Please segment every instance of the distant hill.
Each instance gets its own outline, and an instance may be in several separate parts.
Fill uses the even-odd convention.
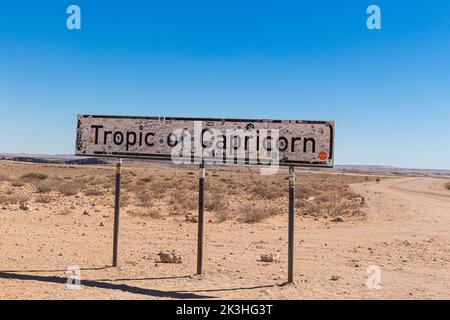
[[[368,165],[336,165],[334,168],[339,171],[346,172],[358,172],[386,174],[399,175],[409,175],[420,176],[437,175],[441,175],[450,176],[450,170],[436,169],[425,169],[405,168],[401,168],[390,166]]]
[[[105,158],[81,157],[76,157],[73,155],[67,155],[63,154],[57,155],[33,154],[23,154],[19,153],[15,154],[6,153],[2,154],[0,152],[0,160],[7,160],[11,161],[35,163],[60,164],[85,165],[99,165],[111,163],[115,160],[111,159]],[[450,170],[432,169],[397,168],[392,166],[370,165],[335,165],[333,171],[353,173],[364,173],[406,176],[450,176]],[[128,159],[127,162],[139,163],[142,162],[151,163],[147,160],[133,159]],[[317,168],[305,168],[305,170],[314,171],[320,171],[325,169]],[[160,162],[160,164],[171,166],[171,162]]]
[[[58,164],[67,164],[90,165],[95,165],[106,164],[108,163],[105,159],[86,157],[77,157],[69,155],[44,155],[36,154],[38,155],[30,154],[0,154],[0,160],[4,160],[22,162],[35,163]]]

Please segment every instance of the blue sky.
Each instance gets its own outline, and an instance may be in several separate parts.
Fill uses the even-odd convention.
[[[122,1],[73,0],[9,1],[0,0],[0,152],[51,153],[74,153],[75,118],[77,113],[144,115],[236,117],[326,120],[337,120],[336,164],[372,164],[408,167],[450,169],[450,0],[421,1],[245,1]],[[69,31],[66,27],[66,7],[71,4],[80,5],[82,17],[82,30]],[[371,4],[380,5],[382,15],[382,29],[374,31],[366,29],[366,8]]]

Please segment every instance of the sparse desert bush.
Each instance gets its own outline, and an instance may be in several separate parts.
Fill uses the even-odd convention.
[[[38,203],[42,203],[46,204],[50,203],[54,200],[53,197],[49,196],[50,195],[40,194],[42,195],[38,195],[35,200]]]
[[[278,208],[274,205],[265,203],[260,206],[257,206],[249,204],[244,205],[243,207],[238,210],[241,212],[241,221],[248,223],[253,223],[260,222],[265,219],[269,217],[277,214]]]
[[[48,175],[42,173],[34,172],[30,172],[32,173],[25,174],[20,177],[21,180],[27,181],[40,180],[44,180],[48,178]]]
[[[145,178],[140,178],[139,180],[145,183],[148,183],[152,181],[152,177],[143,177]]]
[[[25,182],[18,180],[13,180],[12,182],[11,180],[11,185],[14,187],[21,187],[26,184],[25,183]]]
[[[107,182],[110,183],[108,182],[111,180],[106,177],[99,176],[92,179],[90,179],[90,181],[85,182],[85,183],[96,187],[102,185]]]
[[[299,210],[300,215],[304,216],[319,217],[334,217],[338,216],[347,217],[364,217],[365,213],[361,210],[365,203],[365,198],[360,196],[345,198],[347,197],[325,196],[319,195],[319,196],[306,199],[301,199],[296,202],[296,206]]]
[[[11,177],[4,175],[0,175],[0,181],[11,181]]]
[[[223,199],[223,198],[213,195],[210,194],[209,196],[206,196],[205,203],[205,209],[209,211],[215,211],[224,210],[226,207],[226,203]]]
[[[91,176],[83,175],[79,175],[81,176],[76,176],[73,180],[81,185],[89,184],[90,183],[95,180],[95,177]]]
[[[138,193],[137,197],[139,201],[138,205],[141,206],[146,207],[150,207],[155,199],[152,193],[148,191],[144,191],[139,193]]]
[[[217,221],[219,222],[223,222],[231,219],[235,216],[235,212],[231,210],[227,209],[222,209],[224,210],[219,210],[214,212],[215,216],[217,217]]]
[[[36,191],[39,193],[47,193],[51,191],[52,191],[52,184],[46,181],[44,181],[36,184]]]
[[[169,189],[170,190],[177,186],[175,186],[168,182],[156,182],[149,185],[150,190],[154,196],[154,197],[158,199],[162,199]]]
[[[89,187],[84,191],[85,195],[90,196],[99,196],[104,194],[105,193],[104,190],[103,190],[99,188]]]
[[[445,187],[447,190],[450,190],[450,182],[446,184]]]
[[[357,203],[353,203],[355,202],[347,200],[344,200],[340,201],[332,202],[332,203],[329,210],[329,215],[332,217],[336,217],[341,216],[339,217],[358,216],[362,216],[363,212],[361,210],[361,206]]]
[[[0,194],[0,204],[5,205],[18,204],[22,204],[28,201],[29,200],[29,196],[27,195],[23,195],[11,194],[7,195],[3,194]]]
[[[124,185],[123,186],[124,189],[129,192],[134,193],[138,193],[142,191],[144,187],[143,186],[143,185],[138,182],[134,182]]]
[[[151,218],[158,219],[162,217],[162,215],[159,209],[157,208],[152,207],[148,208],[140,208],[129,212],[132,214],[132,215],[144,218]]]
[[[264,199],[266,199],[270,200],[279,198],[286,194],[285,190],[272,186],[266,183],[259,181],[252,189],[252,193]]]
[[[168,202],[175,210],[179,211],[184,209],[185,210],[192,210],[196,208],[198,204],[195,197],[190,193],[189,193],[182,191],[174,191],[170,193],[170,194]]]
[[[299,210],[300,215],[304,216],[319,217],[331,217],[338,216],[363,218],[365,214],[361,209],[365,204],[365,199],[360,195],[353,192],[347,184],[341,183],[333,177],[323,178],[318,181],[311,181],[296,186],[296,206]]]
[[[81,188],[80,184],[78,182],[74,181],[72,182],[66,182],[62,184],[61,183],[58,187],[59,192],[66,196],[71,196],[76,195]]]

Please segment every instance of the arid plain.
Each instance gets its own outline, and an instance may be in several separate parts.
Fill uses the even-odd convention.
[[[0,161],[0,299],[301,299],[450,299],[450,190],[446,189],[450,176],[415,176],[327,171],[315,172],[297,170],[295,238],[295,284],[283,285],[287,278],[287,172],[284,168],[275,176],[261,176],[256,169],[245,167],[223,167],[207,168],[206,182],[204,276],[196,276],[197,216],[198,173],[196,168],[180,167],[151,163],[124,163],[120,224],[119,268],[111,267],[113,223],[114,185],[115,165],[87,165],[37,164]],[[74,264],[81,268],[81,289],[67,289],[66,269]],[[367,287],[367,267],[377,264],[381,271],[381,288],[372,290]],[[160,263],[159,251],[173,251],[181,255],[181,263]],[[277,262],[261,262],[261,255],[272,254]]]

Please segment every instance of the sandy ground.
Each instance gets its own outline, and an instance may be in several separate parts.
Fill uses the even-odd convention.
[[[295,231],[295,285],[279,286],[287,279],[287,215],[273,217],[261,223],[247,224],[232,221],[213,223],[207,215],[205,227],[204,277],[194,276],[196,268],[196,224],[173,220],[147,220],[124,213],[121,217],[120,242],[120,268],[111,268],[113,209],[89,210],[90,215],[84,215],[81,209],[70,215],[55,215],[46,210],[0,212],[0,299],[184,299],[383,299],[450,299],[450,193],[442,188],[445,180],[430,178],[396,178],[352,185],[353,190],[364,196],[367,202],[367,221],[355,221],[336,223],[297,217]],[[167,264],[155,263],[159,250],[178,249],[184,255],[182,264]],[[81,289],[67,289],[66,284],[66,267],[77,264],[81,269]],[[375,264],[381,269],[381,289],[367,289],[367,267]],[[267,263],[259,261],[260,253],[280,252],[281,263]],[[81,198],[77,200],[80,208],[92,205]]]

